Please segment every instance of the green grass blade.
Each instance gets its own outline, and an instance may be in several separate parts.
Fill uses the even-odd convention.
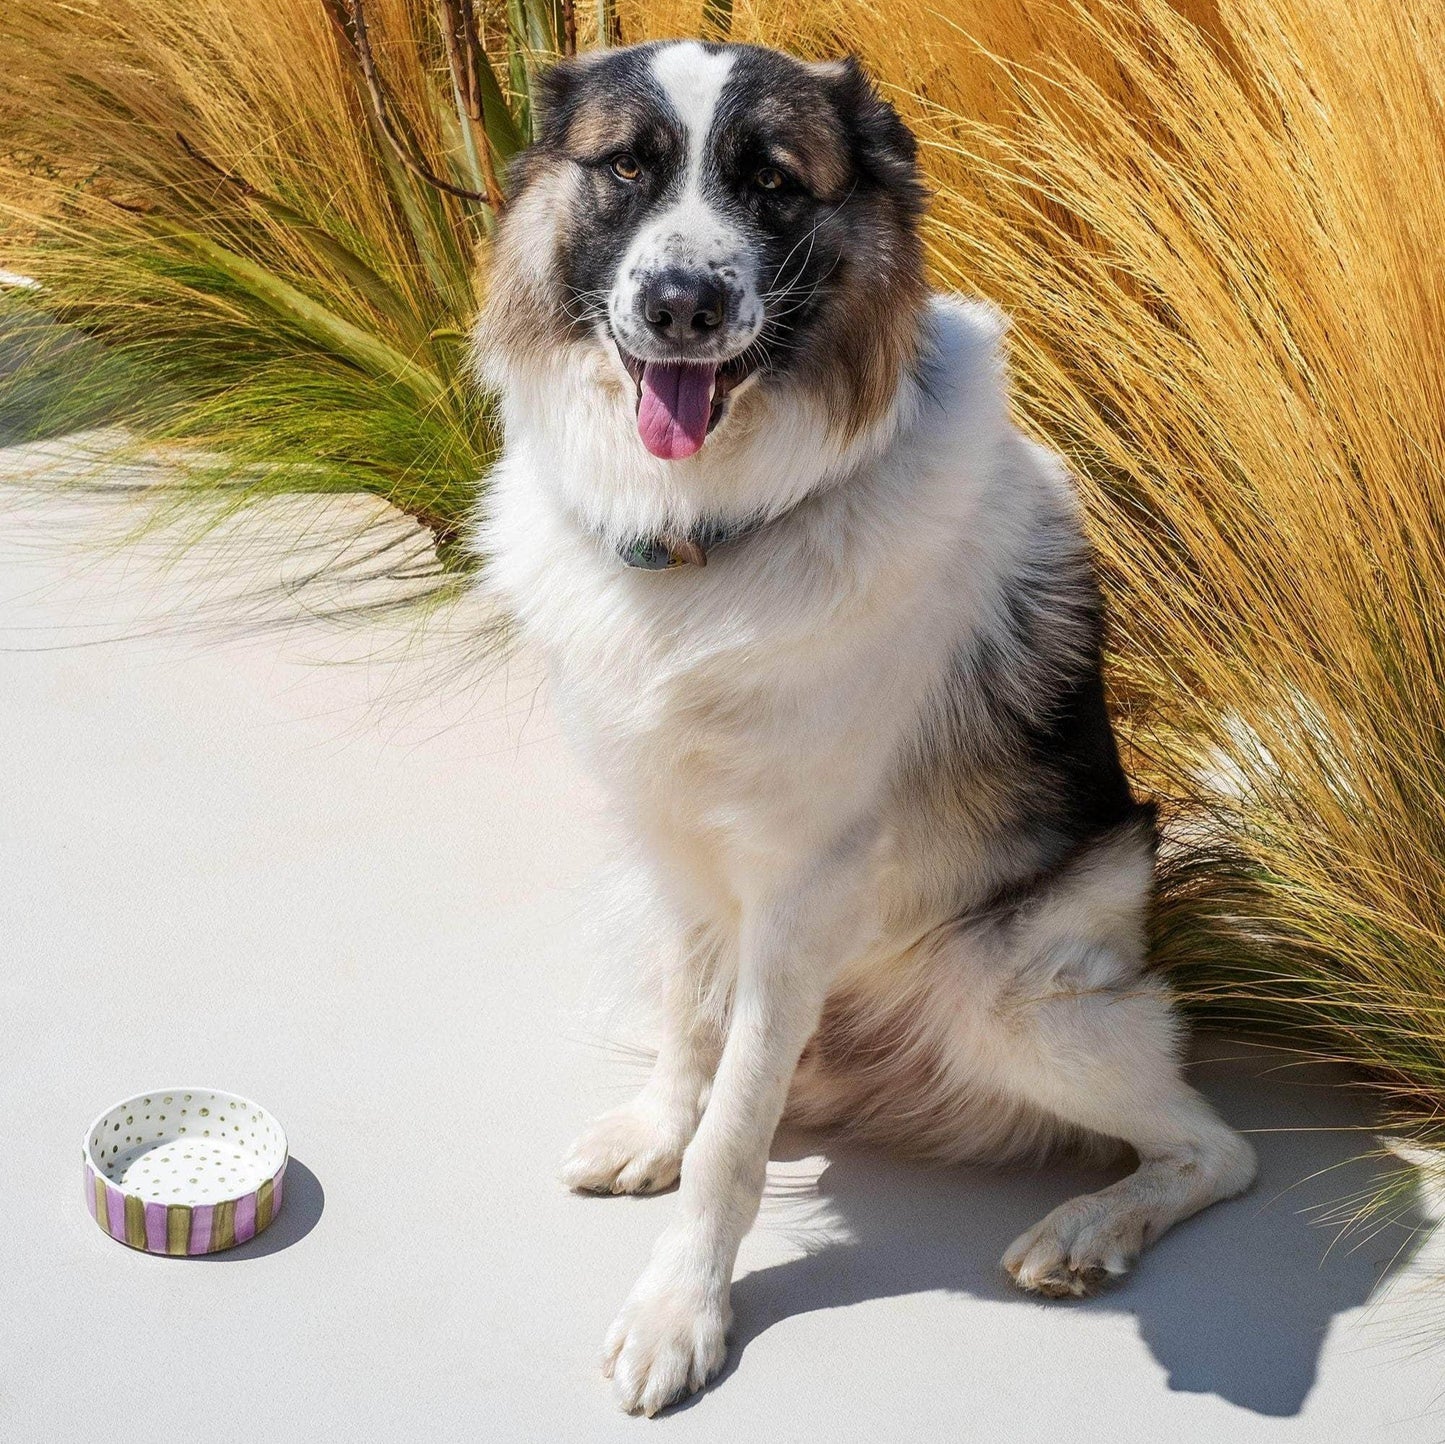
[[[446,387],[439,377],[369,332],[349,322],[264,267],[202,235],[159,221],[157,229],[201,258],[319,344],[333,350],[365,371],[401,382],[425,402],[433,402],[445,395]]]

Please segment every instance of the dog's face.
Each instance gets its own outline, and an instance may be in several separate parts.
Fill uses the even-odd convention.
[[[543,77],[539,137],[515,172],[520,194],[546,176],[563,213],[551,215],[554,323],[612,352],[635,390],[639,439],[655,456],[676,461],[699,450],[741,386],[811,369],[820,385],[842,386],[836,405],[858,411],[895,383],[899,357],[890,353],[889,340],[914,325],[923,287],[915,227],[922,200],[912,136],[851,60],[812,66],[767,49],[682,42],[640,46],[562,64]],[[874,374],[893,365],[892,380]]]

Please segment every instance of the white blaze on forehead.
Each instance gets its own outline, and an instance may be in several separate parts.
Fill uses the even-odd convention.
[[[685,172],[687,190],[698,188],[705,159],[707,142],[722,91],[734,63],[734,56],[725,51],[709,52],[699,43],[690,41],[669,45],[660,50],[653,61],[653,73],[683,126],[687,145]]]
[[[620,262],[608,302],[609,321],[620,343],[635,355],[654,356],[653,343],[639,317],[640,288],[647,276],[667,266],[706,271],[722,282],[729,299],[729,321],[714,334],[716,359],[739,352],[754,340],[766,316],[757,283],[757,266],[747,237],[704,193],[703,182],[709,144],[723,92],[736,57],[726,51],[711,52],[692,41],[667,44],[652,58],[652,74],[683,131],[685,153],[678,185],[670,186],[662,209],[639,226]]]

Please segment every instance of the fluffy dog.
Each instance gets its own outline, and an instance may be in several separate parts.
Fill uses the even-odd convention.
[[[809,65],[763,49],[683,42],[609,51],[560,65],[543,78],[538,140],[518,163],[478,343],[479,368],[500,396],[506,446],[475,534],[493,581],[548,659],[561,713],[636,842],[672,943],[656,968],[666,1024],[652,1076],[634,1102],[594,1122],[564,1166],[568,1184],[593,1193],[645,1193],[681,1182],[674,1217],[606,1340],[604,1364],[623,1407],[650,1414],[704,1384],[723,1362],[734,1258],[759,1206],[770,1141],[782,1115],[946,1159],[1036,1156],[1057,1144],[1127,1143],[1140,1167],[1104,1191],[1065,1203],[1015,1241],[1002,1264],[1023,1289],[1076,1296],[1122,1273],[1169,1226],[1251,1182],[1253,1153],[1180,1078],[1178,1026],[1165,989],[1144,967],[1155,846],[1153,812],[1130,796],[1104,703],[1099,592],[1071,483],[1058,459],[1020,435],[1009,419],[999,317],[987,307],[927,291],[917,227],[924,201],[912,135],[852,61]]]

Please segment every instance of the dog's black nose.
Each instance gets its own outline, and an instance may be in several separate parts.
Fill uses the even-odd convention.
[[[638,303],[650,331],[660,338],[678,341],[691,339],[715,330],[724,319],[725,296],[721,285],[705,274],[670,268],[658,272],[640,287]]]

